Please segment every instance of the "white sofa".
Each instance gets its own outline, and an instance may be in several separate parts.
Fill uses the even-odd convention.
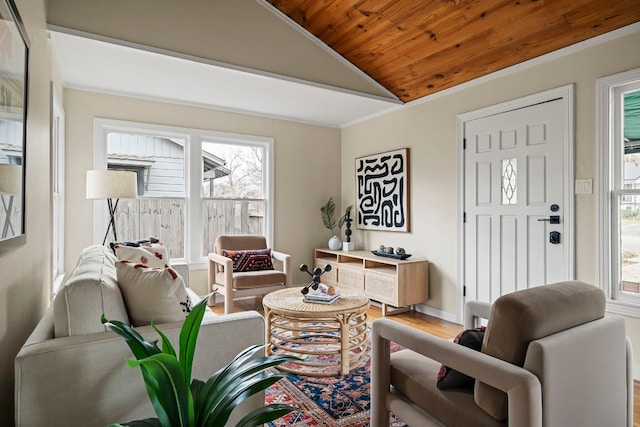
[[[139,368],[130,368],[124,360],[133,357],[124,340],[107,329],[99,321],[103,311],[107,319],[128,322],[129,318],[116,278],[115,266],[116,258],[106,247],[95,245],[85,249],[72,275],[57,294],[53,302],[15,359],[15,426],[105,426],[111,423],[131,421],[155,416],[146,391]],[[193,365],[193,377],[204,380],[248,346],[264,344],[264,319],[259,313],[252,311],[221,316],[209,312],[203,320]],[[235,410],[228,425],[234,425],[243,415],[264,404],[264,393],[259,393],[246,401]],[[182,321],[158,325],[177,348]],[[157,339],[158,335],[149,325],[135,328],[147,339]],[[200,300],[192,290],[186,289],[194,302]]]

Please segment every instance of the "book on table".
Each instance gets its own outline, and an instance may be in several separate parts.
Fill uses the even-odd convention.
[[[318,303],[329,304],[337,300],[340,296],[340,292],[336,292],[333,294],[324,293],[319,290],[315,290],[310,292],[304,296],[304,302]]]

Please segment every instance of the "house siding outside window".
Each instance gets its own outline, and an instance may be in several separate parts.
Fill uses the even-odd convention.
[[[96,119],[96,151],[101,150],[103,157],[96,166],[116,170],[135,171],[138,178],[138,199],[119,200],[116,218],[119,241],[130,241],[157,238],[164,243],[172,260],[183,260],[193,264],[204,263],[209,252],[213,250],[213,243],[219,234],[260,234],[269,237],[272,233],[269,197],[272,184],[269,161],[272,157],[272,139],[207,131]],[[103,227],[104,221],[97,219],[98,227]]]

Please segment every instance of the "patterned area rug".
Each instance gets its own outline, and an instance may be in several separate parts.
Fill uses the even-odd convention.
[[[289,374],[267,390],[265,394],[267,403],[285,403],[299,408],[300,412],[291,413],[273,422],[266,424],[270,427],[283,427],[287,426],[306,427],[314,426],[331,427],[368,427],[370,419],[369,411],[370,407],[370,356],[368,362],[361,367],[351,371],[347,376],[314,377]],[[391,414],[390,421],[390,427],[406,427],[406,424]],[[392,345],[392,351],[397,351],[403,347]]]

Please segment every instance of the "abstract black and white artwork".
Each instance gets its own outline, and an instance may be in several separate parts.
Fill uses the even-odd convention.
[[[356,158],[356,225],[358,229],[396,231],[409,232],[408,183],[408,162],[409,148],[404,148],[388,152]]]

